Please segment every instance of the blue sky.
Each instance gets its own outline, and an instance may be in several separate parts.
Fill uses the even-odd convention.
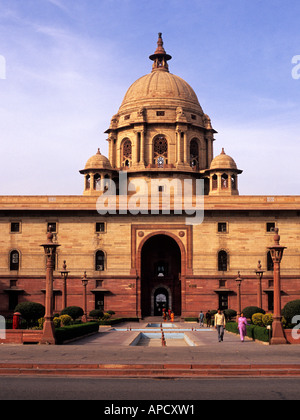
[[[217,131],[214,153],[219,154],[223,146],[244,172],[240,177],[240,194],[275,195],[300,195],[299,173],[300,143],[300,81],[292,78],[292,58],[300,53],[300,0],[43,0],[0,0],[0,67],[5,62],[6,79],[0,78],[0,195],[81,195],[83,190],[83,180],[78,171],[84,167],[87,160],[100,147],[103,154],[107,154],[106,130],[112,117],[117,111],[128,88],[135,80],[151,71],[151,63],[147,57],[155,51],[158,32],[163,32],[165,50],[174,57],[170,63],[170,71],[186,80],[193,88],[205,113],[210,116],[214,127]]]

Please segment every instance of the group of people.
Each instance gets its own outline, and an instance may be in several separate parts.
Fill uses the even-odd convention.
[[[226,322],[225,314],[220,310],[222,309],[218,309],[217,313],[214,316],[214,326],[218,333],[218,340],[219,342],[223,341],[224,337]],[[240,316],[238,319],[238,328],[240,335],[241,342],[244,342],[245,337],[247,334],[247,330],[246,328],[248,324],[247,319],[242,312]],[[212,314],[209,310],[205,315],[206,322],[208,328],[211,327]],[[200,311],[199,317],[199,321],[200,327],[204,327],[204,315],[202,311]]]
[[[162,313],[163,311],[163,320],[166,321],[167,319],[171,321],[172,322],[174,322],[174,312],[170,309],[166,310],[166,308],[163,308]]]

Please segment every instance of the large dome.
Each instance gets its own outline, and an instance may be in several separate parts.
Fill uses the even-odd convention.
[[[162,106],[166,100],[168,106],[180,107],[188,108],[202,114],[203,112],[196,95],[194,91],[188,83],[181,78],[166,71],[158,70],[140,78],[130,86],[126,94],[119,110],[119,113],[127,112],[131,109],[134,109],[144,107]]]
[[[164,51],[162,36],[160,32],[156,52],[149,57],[153,62],[152,72],[140,78],[131,85],[126,94],[119,110],[119,115],[136,110],[146,109],[153,108],[151,109],[166,107],[175,109],[180,107],[202,116],[203,112],[195,92],[187,82],[181,78],[169,72],[169,67],[168,62],[172,57]]]

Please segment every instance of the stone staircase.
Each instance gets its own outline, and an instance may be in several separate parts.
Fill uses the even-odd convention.
[[[155,364],[151,363],[139,364],[87,364],[31,363],[0,363],[0,376],[48,376],[79,377],[83,376],[88,377],[153,378],[177,378],[238,377],[300,377],[300,364]]]

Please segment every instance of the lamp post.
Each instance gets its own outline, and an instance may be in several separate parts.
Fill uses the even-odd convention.
[[[237,322],[241,314],[241,284],[243,280],[240,275],[240,270],[238,273],[238,277],[236,278],[237,290],[237,302],[238,304],[237,317]]]
[[[83,298],[84,314],[82,318],[82,320],[85,324],[87,321],[87,295],[86,290],[88,283],[88,281],[87,276],[85,271],[82,279],[83,291]]]
[[[55,344],[55,330],[53,322],[53,275],[55,260],[56,250],[60,245],[53,243],[53,234],[50,229],[47,234],[47,243],[40,246],[44,248],[47,261],[46,266],[46,281],[45,314],[45,319],[42,338],[39,344]]]
[[[257,306],[260,308],[262,308],[262,280],[264,272],[262,269],[261,262],[259,259],[257,268],[255,272],[258,280],[257,287]]]
[[[281,259],[282,261],[283,252],[286,247],[280,246],[280,242],[279,229],[275,227],[274,245],[268,248],[272,257],[274,270],[273,269],[274,289],[274,311],[272,327],[272,335],[271,344],[286,344],[287,342],[284,333],[281,321],[281,288],[280,267]]]
[[[63,294],[62,298],[63,304],[63,309],[67,307],[67,281],[69,273],[69,271],[67,271],[67,267],[66,262],[65,260],[63,266],[63,271],[61,271],[61,275],[63,279]]]

